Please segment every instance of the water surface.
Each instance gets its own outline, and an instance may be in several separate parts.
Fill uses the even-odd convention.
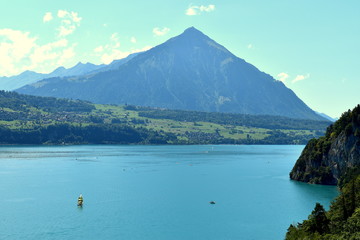
[[[68,239],[75,240],[79,239],[172,240],[198,239],[211,240],[232,239],[251,240],[274,240],[283,239],[289,225],[306,219],[318,201],[328,208],[331,200],[338,194],[336,187],[313,185],[290,181],[288,174],[302,150],[304,146],[174,146],[106,146],[0,147],[0,239]],[[81,192],[84,197],[84,205],[81,209],[76,206],[77,198]],[[208,203],[215,200],[213,205]]]

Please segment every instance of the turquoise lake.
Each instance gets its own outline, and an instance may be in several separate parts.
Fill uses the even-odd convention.
[[[130,146],[96,145],[94,146],[52,146],[0,147],[0,239],[73,240],[83,239],[92,240],[110,239],[139,240],[220,240],[224,239],[255,240],[283,240],[288,226],[307,218],[318,201],[327,208],[338,192],[336,187],[305,184],[289,180],[289,173],[304,146],[256,146],[234,145],[174,146]],[[81,209],[77,207],[77,198],[80,193],[84,196],[84,205]],[[217,204],[208,204],[213,200]]]

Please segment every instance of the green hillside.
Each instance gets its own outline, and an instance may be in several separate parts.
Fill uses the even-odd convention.
[[[11,92],[0,91],[0,143],[5,144],[72,144],[95,143],[168,144],[305,144],[309,139],[323,135],[330,121],[297,120],[284,117],[268,116],[256,116],[237,114],[213,113],[169,110],[139,107],[127,105],[123,106],[93,104],[82,101],[30,96]]]
[[[358,167],[360,163],[360,104],[353,109],[343,113],[340,119],[328,127],[325,135],[317,139],[312,139],[307,145],[300,156],[290,174],[291,179],[305,182],[335,185],[340,181],[342,176],[345,175],[348,170],[354,167]]]
[[[331,205],[330,210],[326,212],[322,206],[317,203],[314,210],[309,216],[308,220],[290,226],[286,235],[286,240],[340,240],[344,239],[351,240],[355,240],[360,239],[360,104],[353,109],[342,114],[341,118],[328,128],[325,136],[309,141],[290,174],[290,177],[295,180],[313,183],[330,184],[336,184],[339,186],[341,193]]]

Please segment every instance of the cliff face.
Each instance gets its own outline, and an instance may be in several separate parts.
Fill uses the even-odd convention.
[[[339,181],[347,172],[360,167],[360,104],[351,111],[350,110],[344,113],[340,119],[328,128],[325,136],[318,139],[313,139],[309,141],[295,165],[290,174],[290,178],[294,180],[319,184],[336,185]]]

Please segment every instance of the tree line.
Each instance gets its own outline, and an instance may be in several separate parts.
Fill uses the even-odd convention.
[[[196,122],[202,121],[226,125],[248,126],[251,127],[271,129],[281,129],[304,130],[324,130],[332,123],[328,121],[319,121],[303,119],[294,119],[280,116],[260,115],[237,114],[233,113],[202,112],[194,111],[174,110],[145,108],[143,107],[127,106],[127,109],[135,110],[138,111],[139,116],[157,119],[167,119],[179,121]]]
[[[44,127],[40,127],[32,129],[12,129],[0,127],[0,144],[162,144],[171,143],[172,141],[176,141],[176,136],[170,133],[158,132],[142,128],[135,128],[127,125],[115,124],[96,124],[85,126],[76,126],[68,124],[56,124]]]
[[[34,107],[43,110],[47,112],[90,112],[95,109],[94,105],[90,103],[85,101],[65,99],[60,99],[52,97],[43,97],[33,96],[21,94],[15,92],[11,92],[0,90],[0,108],[7,108],[12,109],[18,111],[25,111],[30,107]]]

